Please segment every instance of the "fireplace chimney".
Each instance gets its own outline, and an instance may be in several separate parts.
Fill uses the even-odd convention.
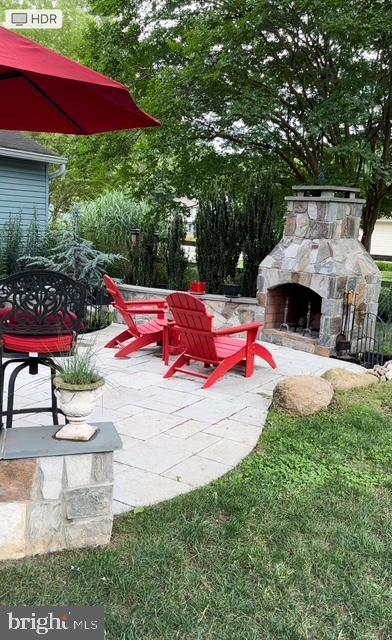
[[[358,239],[361,216],[364,200],[359,198],[359,188],[318,185],[318,186],[293,186],[295,195],[286,198],[288,215],[282,240],[260,264],[258,280],[258,297],[265,323],[263,334],[264,340],[326,356],[335,354],[337,340],[349,332],[353,339],[358,333],[360,320],[368,313],[377,314],[381,282],[381,275],[375,263]],[[347,314],[347,304],[354,304],[355,312]]]

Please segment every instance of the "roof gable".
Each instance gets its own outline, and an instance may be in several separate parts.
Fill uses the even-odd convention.
[[[62,157],[56,152],[44,146],[33,139],[18,132],[10,131],[0,130],[0,156],[16,157],[22,159],[36,160],[41,162],[56,163],[60,164],[66,162],[66,159]]]

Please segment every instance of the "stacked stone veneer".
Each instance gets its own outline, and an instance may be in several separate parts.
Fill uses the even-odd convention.
[[[112,527],[113,458],[112,453],[87,454],[0,461],[0,560],[14,559],[67,549],[109,544]]]
[[[375,263],[358,240],[361,215],[364,201],[358,197],[358,189],[346,187],[322,186],[294,187],[295,195],[286,198],[288,214],[283,238],[270,254],[260,263],[258,281],[258,299],[262,308],[261,317],[268,326],[263,336],[269,341],[329,356],[334,352],[337,336],[341,331],[345,292],[355,291],[357,310],[354,326],[353,339],[358,329],[358,323],[366,312],[377,313],[381,281],[381,275]],[[311,339],[288,333],[268,329],[269,307],[269,291],[277,286],[294,282],[312,290],[321,297],[321,313],[319,339]]]
[[[214,325],[219,328],[238,325],[259,320],[260,307],[256,298],[249,298],[241,297],[237,299],[229,299],[221,295],[216,295],[206,294],[197,297],[206,304],[207,308],[214,316]],[[141,301],[147,299],[161,299],[174,292],[173,290],[166,290],[122,284],[119,287],[125,299],[133,301]],[[122,317],[117,313],[117,322],[123,322]],[[142,316],[137,316],[138,322],[143,320]]]

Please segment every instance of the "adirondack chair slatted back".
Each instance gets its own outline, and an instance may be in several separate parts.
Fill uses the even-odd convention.
[[[107,275],[103,275],[103,279],[106,287],[109,294],[111,295],[116,306],[125,307],[125,300],[118,287],[115,281]]]
[[[167,297],[167,301],[174,318],[175,323],[180,330],[181,340],[188,353],[198,359],[216,364],[218,360],[213,334],[213,316],[209,314],[203,302],[190,294],[180,292],[176,292]]]
[[[103,276],[105,285],[109,293],[113,299],[115,308],[119,311],[123,318],[126,323],[129,330],[134,337],[140,337],[140,332],[135,321],[134,320],[130,311],[126,306],[126,302],[117,285],[113,279],[106,275]]]

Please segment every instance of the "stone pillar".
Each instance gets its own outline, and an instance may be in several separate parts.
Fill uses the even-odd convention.
[[[112,529],[113,456],[112,452],[8,460],[0,460],[0,560],[15,559],[67,549],[104,545],[109,543]]]

